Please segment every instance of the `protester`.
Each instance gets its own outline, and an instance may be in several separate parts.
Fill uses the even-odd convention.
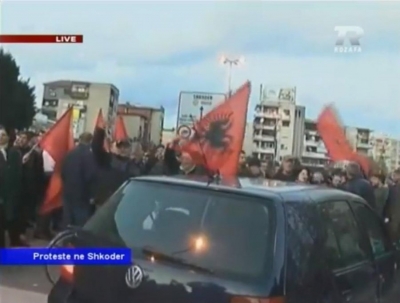
[[[393,172],[392,178],[393,184],[389,186],[389,194],[387,206],[386,217],[389,218],[389,228],[391,236],[394,242],[400,245],[400,167]]]
[[[146,167],[148,160],[147,162],[148,158],[143,157],[145,156],[142,145],[140,142],[134,142],[132,143],[131,152],[131,159],[134,164],[139,170],[139,175],[141,175],[146,174],[148,167]]]
[[[93,213],[93,202],[95,185],[97,170],[97,168],[93,154],[91,150],[91,145],[93,137],[91,133],[82,133],[79,138],[79,144],[71,151],[66,155],[61,167],[61,176],[63,184],[62,197],[64,221],[65,226],[71,225],[74,226],[83,226]]]
[[[347,180],[343,187],[344,190],[355,194],[363,198],[372,208],[376,210],[376,206],[374,189],[372,185],[368,181],[362,177],[362,173],[359,164],[351,162],[346,167],[346,178]]]
[[[31,226],[31,223],[36,220],[36,210],[39,206],[40,200],[43,195],[44,185],[45,179],[44,175],[43,160],[41,154],[30,145],[31,140],[34,135],[30,132],[23,132],[19,134],[19,146],[18,148],[21,153],[23,161],[22,172],[21,209],[19,210],[21,215],[21,234],[25,233],[27,227]]]
[[[311,173],[309,169],[305,167],[302,167],[299,172],[297,176],[296,182],[305,184],[309,184],[310,183]]]
[[[250,159],[249,160],[247,164],[248,169],[247,172],[247,176],[245,177],[260,178],[265,178],[265,175],[261,169],[261,161],[257,158],[254,157]]]
[[[386,210],[389,197],[389,190],[388,186],[386,186],[385,182],[386,176],[380,173],[373,173],[370,177],[370,182],[373,187],[374,187],[375,198],[376,210],[380,216],[385,217],[385,210]]]
[[[166,150],[164,146],[160,144],[157,148],[154,156],[155,162],[152,166],[149,173],[151,175],[170,175],[172,174],[171,167],[167,165],[166,161],[165,160],[165,154]],[[178,163],[176,159],[172,161],[175,163]],[[173,154],[172,157],[175,157],[175,153],[172,151]]]
[[[34,236],[38,239],[42,239],[47,240],[52,238],[52,229],[59,230],[61,226],[62,216],[62,209],[57,209],[48,214],[39,214],[35,231]],[[36,147],[37,151],[41,156],[43,164],[44,177],[40,200],[43,202],[46,189],[49,183],[55,167],[55,162],[53,158],[49,154],[47,151],[41,150],[39,146]],[[38,139],[39,141],[44,133],[43,129],[39,134]]]
[[[334,169],[331,174],[331,182],[330,182],[332,187],[340,189],[343,185],[345,182],[345,174],[342,169],[336,168],[338,169]]]
[[[13,144],[7,132],[4,128],[0,128],[0,248],[5,247],[6,243],[5,234],[7,230],[11,246],[25,246],[26,244],[21,239],[21,216],[18,212],[21,206],[21,201],[20,197],[22,182],[22,158],[19,152],[9,144]]]
[[[246,154],[244,150],[243,149],[240,153],[239,157],[238,170],[238,174],[239,176],[243,176],[248,175],[249,171],[248,172],[248,167],[247,163]]]
[[[319,185],[326,184],[327,182],[327,180],[325,176],[322,172],[318,171],[316,171],[312,174],[311,183],[314,184]]]
[[[292,156],[288,155],[288,156],[283,157],[282,163],[276,174],[274,175],[274,179],[276,179],[280,181],[292,182],[296,181],[296,177],[297,177],[294,171],[294,166],[296,158]]]
[[[180,165],[179,174],[182,175],[206,175],[206,171],[202,166],[198,165],[195,164],[192,157],[189,153],[185,152],[183,152],[180,157]]]
[[[102,128],[96,128],[93,136],[92,147],[93,154],[98,168],[97,184],[95,194],[95,203],[101,205],[126,181],[132,177],[138,176],[141,174],[141,170],[135,161],[131,159],[132,151],[132,146],[129,139],[121,140],[112,144],[111,148],[111,152],[107,152],[104,148],[104,143],[106,136],[105,130]]]

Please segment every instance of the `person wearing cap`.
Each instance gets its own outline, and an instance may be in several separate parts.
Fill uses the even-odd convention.
[[[110,151],[104,150],[104,144],[106,136],[106,132],[104,128],[96,127],[93,137],[92,144],[92,149],[94,157],[98,167],[98,173],[96,190],[95,195],[95,203],[99,205],[103,204],[120,186],[130,178],[138,176],[142,173],[141,169],[137,164],[135,160],[131,158],[132,152],[132,141],[128,138],[124,139],[113,143]]]
[[[64,223],[67,227],[69,225],[78,226],[83,226],[93,213],[93,207],[91,202],[94,196],[94,192],[97,170],[97,168],[91,148],[91,144],[93,137],[92,133],[85,132],[80,135],[78,145],[65,156],[61,168],[61,177],[63,185],[62,194],[63,211]]]
[[[281,181],[288,182],[295,182],[297,177],[294,171],[296,158],[290,155],[288,155],[283,157],[281,166],[280,167],[277,172],[274,176],[274,179]]]

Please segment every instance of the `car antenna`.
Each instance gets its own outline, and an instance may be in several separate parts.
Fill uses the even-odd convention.
[[[198,141],[199,150],[200,150],[203,162],[206,167],[207,173],[207,178],[208,178],[207,182],[207,186],[214,182],[219,182],[221,178],[220,179],[220,174],[219,170],[215,171],[210,171],[208,168],[208,163],[207,158],[204,151],[202,144]],[[189,114],[191,115],[189,116],[193,124],[193,128],[195,132],[195,134],[198,133],[196,129],[196,124],[194,120],[193,115]]]

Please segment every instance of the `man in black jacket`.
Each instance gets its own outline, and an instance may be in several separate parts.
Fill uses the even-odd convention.
[[[387,205],[385,212],[387,218],[389,218],[389,228],[391,236],[394,242],[400,247],[400,167],[393,172],[392,179],[394,183],[389,186],[389,195]]]
[[[92,202],[94,195],[94,189],[96,177],[96,172],[97,168],[91,148],[92,134],[88,133],[83,133],[79,139],[79,144],[65,156],[61,169],[61,177],[63,184],[62,198],[63,202],[64,225],[83,226],[93,213],[93,207]]]
[[[43,196],[44,184],[45,180],[43,162],[43,158],[37,150],[33,149],[29,142],[33,139],[33,134],[29,132],[23,132],[19,134],[19,148],[23,160],[22,173],[21,211],[21,224],[22,232],[24,232],[28,224],[36,219],[36,210],[40,202],[41,197]]]
[[[97,183],[95,194],[95,202],[100,205],[104,203],[119,187],[131,177],[135,177],[140,175],[142,171],[141,167],[131,158],[132,144],[129,139],[122,140],[114,143],[110,152],[104,149],[104,141],[106,137],[106,133],[104,129],[100,128],[96,128],[93,138],[92,145],[92,149],[97,166],[98,168]]]
[[[295,182],[297,177],[295,172],[296,170],[296,163],[297,159],[290,155],[288,155],[283,157],[281,166],[276,173],[273,178],[280,181],[287,182]]]
[[[374,189],[370,182],[363,178],[362,173],[360,167],[357,163],[349,163],[346,168],[346,174],[347,182],[343,186],[343,190],[350,192],[357,195],[361,197],[374,209],[376,209],[375,194]]]
[[[7,131],[4,128],[0,127],[0,248],[5,247],[6,241],[5,234],[7,230],[11,246],[23,246],[27,245],[21,241],[20,216],[19,210],[21,201],[20,197],[22,181],[22,158],[19,152],[10,145],[11,141]]]

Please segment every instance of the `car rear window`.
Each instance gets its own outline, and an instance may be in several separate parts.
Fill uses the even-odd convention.
[[[216,274],[227,275],[234,279],[239,278],[255,279],[266,276],[271,269],[274,249],[276,224],[275,210],[274,203],[271,201],[208,189],[200,189],[189,187],[142,181],[132,181],[122,188],[89,220],[84,229],[98,236],[120,242],[136,251],[149,247],[153,250],[179,258],[196,265],[211,270]]]

